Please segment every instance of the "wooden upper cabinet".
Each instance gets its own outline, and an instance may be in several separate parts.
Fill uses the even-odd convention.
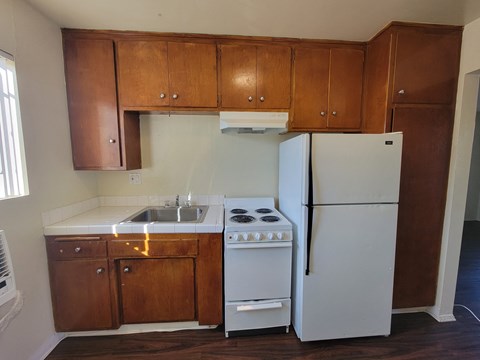
[[[330,57],[330,50],[325,48],[315,49],[299,48],[295,50],[294,75],[295,80],[293,104],[294,110],[294,119],[291,123],[291,128],[296,129],[313,129],[318,130],[327,128],[328,94],[329,69]]]
[[[457,79],[459,67],[459,58],[461,42],[461,32],[437,32],[421,29],[402,29],[396,35],[396,44],[395,69],[393,93],[393,103],[428,104],[451,104],[455,99]]]
[[[220,68],[220,82],[221,108],[256,109],[286,109],[290,108],[291,88],[291,48],[287,46],[228,45],[227,45],[220,45]]]
[[[64,56],[70,126],[73,161],[75,169],[89,169],[118,168],[122,166],[120,133],[119,132],[119,120],[117,110],[117,104],[114,53],[114,45],[112,40],[86,39],[64,39]]]
[[[180,107],[206,107],[213,108],[217,107],[216,44],[177,42],[120,40],[117,44],[117,57],[119,92],[120,103],[122,107],[155,107],[159,106]]]
[[[117,61],[118,73],[119,95],[121,106],[169,106],[168,63],[168,50],[167,43],[162,41],[118,41],[117,46]]]
[[[295,79],[294,92],[294,117],[289,127],[294,130],[322,130],[329,129],[358,130],[361,124],[362,92],[364,53],[362,49],[338,48],[297,48],[295,54],[294,74]]]

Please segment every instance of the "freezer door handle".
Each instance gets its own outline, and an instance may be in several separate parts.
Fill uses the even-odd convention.
[[[280,302],[275,302],[273,303],[257,304],[241,305],[237,306],[237,311],[240,312],[252,311],[270,309],[277,309],[282,307],[282,303]]]

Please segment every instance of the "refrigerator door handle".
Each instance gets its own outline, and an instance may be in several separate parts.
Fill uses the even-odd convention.
[[[310,271],[310,257],[312,237],[313,215],[314,208],[313,205],[313,180],[312,157],[312,143],[313,138],[312,133],[309,133],[309,149],[308,172],[308,183],[307,206],[308,211],[307,216],[307,222],[306,245],[306,252],[307,250],[306,259],[306,266],[305,275],[308,276]]]

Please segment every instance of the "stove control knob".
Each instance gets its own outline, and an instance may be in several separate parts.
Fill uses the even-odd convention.
[[[247,234],[246,232],[242,234],[242,237],[244,241],[247,241],[249,236],[248,237],[248,232]]]
[[[240,234],[236,233],[234,234],[233,235],[233,240],[235,241],[239,241],[239,235]]]
[[[273,240],[274,238],[274,234],[270,232],[267,234],[267,236],[269,240]]]
[[[257,232],[256,234],[255,232],[255,240],[256,240],[258,241],[262,239],[262,234]]]
[[[281,240],[283,239],[283,233],[281,232],[279,232],[276,234],[278,239]]]

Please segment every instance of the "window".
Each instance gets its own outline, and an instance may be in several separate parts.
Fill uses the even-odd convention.
[[[28,194],[28,188],[24,158],[23,141],[23,137],[21,125],[15,70],[15,65],[13,60],[13,56],[0,50],[0,199],[22,196]]]

